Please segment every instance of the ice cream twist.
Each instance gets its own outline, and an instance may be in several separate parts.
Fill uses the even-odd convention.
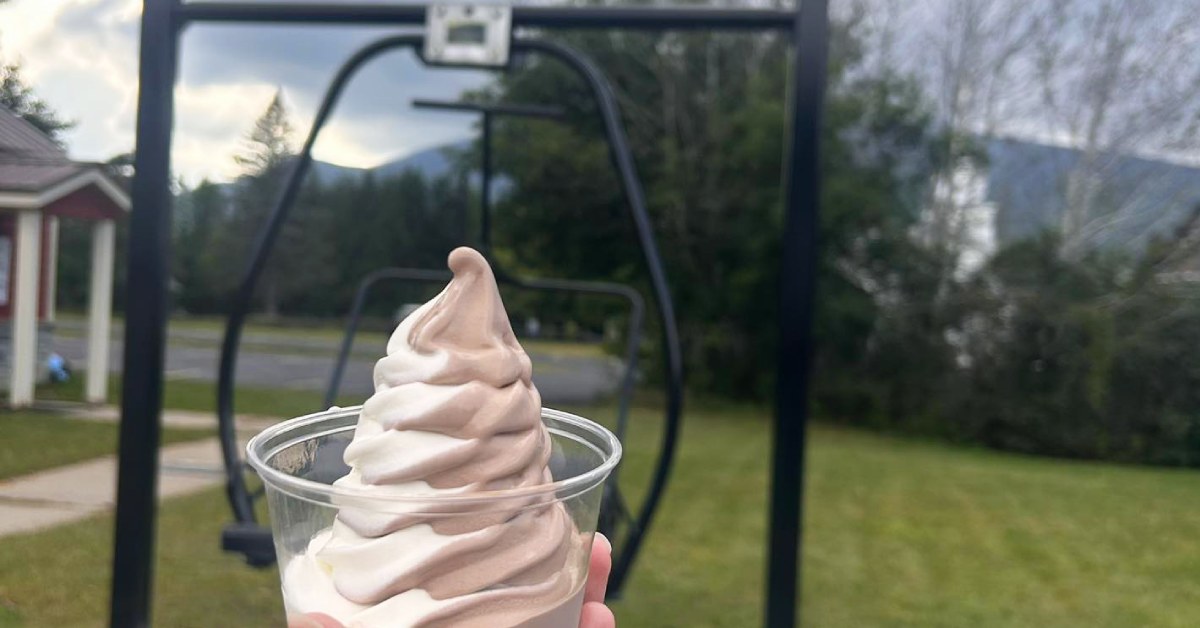
[[[406,318],[389,339],[386,356],[374,368],[375,393],[364,404],[353,439],[343,457],[352,470],[335,483],[368,493],[443,496],[535,486],[549,483],[550,438],[540,418],[541,398],[532,382],[532,364],[511,329],[492,271],[479,252],[459,247],[448,257],[453,279],[439,295]],[[343,506],[332,528],[314,537],[307,554],[287,569],[294,585],[303,584],[314,601],[289,600],[289,606],[321,604],[311,610],[336,611],[353,626],[518,626],[566,600],[579,584],[563,570],[575,528],[566,510],[557,502],[541,504],[511,499],[484,509],[468,505],[448,517],[446,509],[418,506],[390,513]]]

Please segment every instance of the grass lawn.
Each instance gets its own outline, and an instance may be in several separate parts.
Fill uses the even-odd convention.
[[[116,423],[105,423],[68,419],[48,413],[23,411],[19,412],[0,412],[0,480],[44,469],[116,453],[118,429]],[[168,443],[201,438],[212,434],[207,430],[168,429],[163,432],[163,441]]]
[[[238,413],[285,417],[299,416],[321,410],[323,394],[315,391],[283,389],[270,389],[239,387],[235,396],[235,408]],[[164,407],[168,408],[204,412],[215,412],[216,402],[216,383],[196,380],[166,380],[164,392]],[[35,395],[38,400],[78,401],[82,399],[82,377],[75,377],[72,381],[64,384],[40,387]],[[113,375],[109,382],[109,397],[115,404],[120,397],[121,383],[120,377]],[[346,396],[337,400],[340,405],[356,405],[362,403],[362,398]]]
[[[1191,626],[1200,623],[1200,600],[1193,587],[1200,575],[1200,473],[1037,459],[816,426],[810,439],[804,604],[806,626]],[[688,417],[673,483],[624,599],[613,606],[623,627],[745,627],[759,625],[764,561],[768,443],[765,413],[745,407],[700,407],[697,403]],[[218,529],[229,515],[219,490],[167,502],[160,527],[156,619],[163,626],[282,626],[274,571],[252,571],[217,550]],[[51,531],[0,540],[0,626],[100,626],[104,624],[111,520],[105,517]],[[623,483],[636,483],[646,472],[656,427],[651,414],[636,414]]]

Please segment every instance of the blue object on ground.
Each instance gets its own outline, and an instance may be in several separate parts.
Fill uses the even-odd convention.
[[[69,381],[71,374],[65,358],[56,353],[52,353],[47,360],[47,365],[51,382],[58,383]]]

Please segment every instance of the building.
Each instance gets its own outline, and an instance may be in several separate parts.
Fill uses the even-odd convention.
[[[129,197],[107,174],[101,165],[71,161],[63,148],[30,124],[7,109],[0,107],[0,331],[0,350],[7,373],[8,402],[15,408],[33,403],[35,383],[45,366],[47,331],[54,322],[59,223],[64,219],[91,222],[92,234],[85,396],[89,402],[103,402],[106,398],[116,222],[129,210]]]

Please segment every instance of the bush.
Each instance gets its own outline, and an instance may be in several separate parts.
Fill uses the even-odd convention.
[[[905,389],[890,392],[886,400],[887,427],[947,434],[960,440],[1034,454],[1193,466],[1200,463],[1200,353],[1200,305],[1185,292],[1159,284],[1147,263],[1099,253],[1073,263],[1060,257],[1057,238],[1049,236],[1013,245],[999,254],[985,270],[935,310],[955,314],[949,333],[938,334],[936,326],[924,334],[913,324],[880,327],[873,362],[878,380]],[[881,319],[897,320],[895,313]]]

